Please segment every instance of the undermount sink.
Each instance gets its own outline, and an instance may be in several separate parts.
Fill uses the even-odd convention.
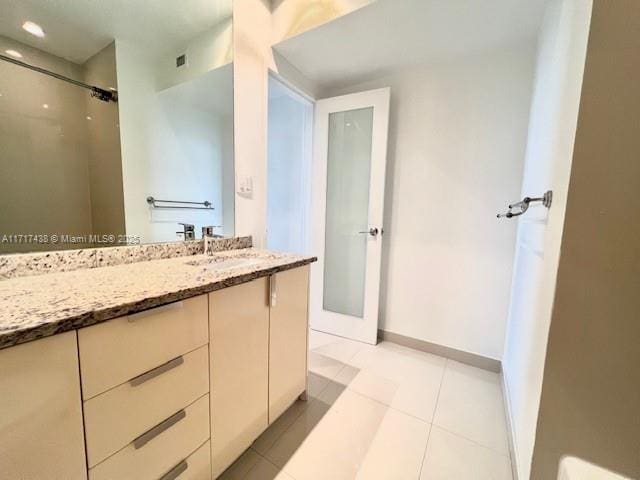
[[[211,258],[189,261],[185,264],[198,267],[204,267],[207,269],[216,270],[220,270],[236,268],[249,266],[261,263],[261,259],[243,257],[235,258],[216,258]]]

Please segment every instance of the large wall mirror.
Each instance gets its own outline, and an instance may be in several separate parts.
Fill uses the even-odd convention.
[[[202,227],[213,227],[214,235],[231,236],[234,231],[233,90],[232,0],[156,0],[152,2],[49,0],[0,0],[0,217],[0,253],[36,251],[172,241],[201,237]]]

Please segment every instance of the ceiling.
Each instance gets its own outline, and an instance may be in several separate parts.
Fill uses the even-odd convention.
[[[0,34],[75,63],[82,63],[116,39],[132,42],[153,55],[172,52],[186,45],[190,39],[207,30],[232,15],[232,0],[0,0]],[[38,23],[47,35],[41,39],[24,31],[21,26],[28,20]]]
[[[322,89],[363,81],[376,74],[383,74],[398,68],[432,63],[460,56],[471,55],[512,44],[535,41],[548,0],[378,0],[370,5],[323,25],[277,44],[273,48]]]

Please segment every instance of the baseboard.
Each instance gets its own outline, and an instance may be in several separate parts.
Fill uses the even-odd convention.
[[[496,359],[448,347],[383,330],[378,330],[378,338],[382,340],[394,343],[421,351],[437,355],[479,368],[496,373],[501,373],[501,362]]]
[[[513,480],[519,480],[518,457],[516,453],[515,435],[512,412],[512,409],[508,394],[508,388],[506,378],[503,370],[500,375],[501,379],[501,384],[503,396],[503,400],[505,407],[508,440],[510,453],[512,474]]]

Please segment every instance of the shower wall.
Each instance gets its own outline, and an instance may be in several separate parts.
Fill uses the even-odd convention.
[[[92,242],[61,242],[63,234],[77,237],[98,234],[124,234],[124,215],[117,104],[102,102],[90,97],[88,90],[16,65],[0,61],[0,200],[2,207],[0,218],[0,253],[92,247]],[[108,88],[116,86],[115,46],[111,44],[80,65],[0,36],[0,50],[16,50],[22,54],[22,61],[74,79]],[[11,240],[13,235],[59,235],[59,243]]]
[[[0,238],[4,235],[69,233],[79,235],[90,234],[92,230],[92,215],[88,159],[86,105],[87,91],[53,78],[4,62],[0,62],[0,191],[1,212],[0,217]],[[80,66],[0,36],[0,50],[13,49],[22,53],[24,60],[81,81],[83,73]],[[0,245],[0,253],[52,249],[51,244],[17,243],[2,241]],[[79,248],[87,245],[65,245],[66,248]]]
[[[121,235],[125,233],[123,186],[120,141],[118,103],[97,101],[84,92],[87,118],[86,127],[87,131],[88,161],[90,185],[92,227],[93,233],[99,235]],[[88,84],[117,89],[115,43],[111,43],[83,64],[84,81]]]

